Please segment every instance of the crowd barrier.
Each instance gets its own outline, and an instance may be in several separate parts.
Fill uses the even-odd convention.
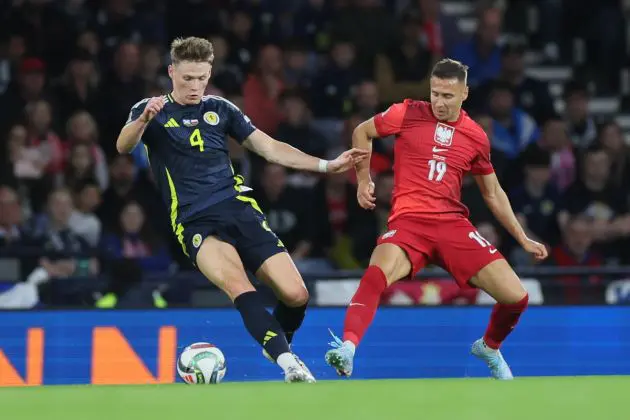
[[[0,312],[0,386],[56,384],[132,384],[171,383],[176,381],[175,360],[182,348],[193,342],[206,341],[217,345],[225,352],[228,367],[226,381],[256,381],[283,380],[280,370],[262,357],[259,348],[248,335],[237,312],[231,309],[200,310]],[[382,308],[360,347],[355,366],[355,378],[404,378],[487,377],[487,368],[469,354],[470,344],[483,333],[490,311],[490,307],[445,307]],[[599,375],[630,374],[630,307],[616,306],[576,307],[541,307],[530,307],[504,348],[504,353],[517,376],[560,375]],[[294,348],[319,379],[338,379],[326,365],[322,359],[329,341],[328,327],[340,333],[345,310],[338,308],[314,308],[309,310],[303,327],[296,336]]]

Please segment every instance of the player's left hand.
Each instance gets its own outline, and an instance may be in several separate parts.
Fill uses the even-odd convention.
[[[548,255],[548,251],[545,245],[528,238],[527,237],[522,246],[527,252],[533,255],[536,260],[540,261],[546,259]]]
[[[327,168],[327,172],[332,173],[339,173],[344,172],[348,170],[358,163],[364,160],[368,157],[369,153],[367,150],[353,148],[344,152],[335,159],[328,162]]]

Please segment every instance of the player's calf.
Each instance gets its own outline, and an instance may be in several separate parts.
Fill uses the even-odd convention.
[[[309,293],[300,274],[293,263],[288,253],[282,252],[267,258],[256,272],[258,278],[273,289],[278,299],[278,302],[274,310],[273,314],[285,333],[288,343],[291,344],[294,334],[300,327],[304,319],[309,299]]]
[[[485,291],[498,302],[493,308],[489,323],[483,340],[491,349],[499,349],[502,343],[514,329],[518,322],[522,313],[526,310],[528,303],[528,295],[517,276],[505,260],[497,260],[484,267],[470,282]]]

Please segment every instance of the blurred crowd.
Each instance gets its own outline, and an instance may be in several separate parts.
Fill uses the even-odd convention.
[[[95,275],[117,269],[163,274],[192,268],[171,235],[167,210],[156,193],[144,152],[139,146],[132,155],[116,155],[115,139],[133,104],[143,98],[167,93],[171,87],[166,71],[169,41],[178,36],[198,35],[212,40],[215,51],[212,79],[206,94],[222,95],[239,106],[261,130],[314,156],[330,158],[349,146],[355,125],[405,98],[428,99],[428,73],[439,58],[448,56],[468,64],[471,95],[464,108],[489,133],[493,163],[520,220],[532,237],[547,243],[552,251],[548,264],[560,266],[630,264],[630,154],[621,129],[614,121],[598,121],[588,112],[592,92],[606,94],[618,90],[619,71],[625,64],[624,2],[613,0],[558,0],[470,1],[477,24],[472,36],[463,31],[454,16],[444,13],[439,0],[100,0],[0,0],[0,252],[32,249],[24,277],[40,285],[50,278]],[[246,177],[272,228],[283,241],[302,270],[324,271],[365,267],[379,234],[385,231],[392,190],[393,138],[376,140],[371,165],[376,187],[377,209],[370,213],[357,208],[353,173],[324,177],[292,171],[267,163],[230,142],[235,168]],[[585,40],[587,61],[564,88],[564,111],[557,113],[545,82],[526,76],[525,53],[538,50],[544,63],[571,63],[575,37]],[[493,220],[470,178],[466,180],[462,195],[480,232],[518,266],[534,264]],[[523,10],[537,10],[540,30],[532,34],[524,27]]]

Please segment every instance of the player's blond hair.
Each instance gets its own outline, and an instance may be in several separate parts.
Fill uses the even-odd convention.
[[[213,46],[211,42],[206,39],[198,37],[191,37],[183,38],[179,37],[172,41],[170,52],[171,60],[172,64],[177,64],[183,61],[200,62],[206,62],[212,64],[214,57]]]

